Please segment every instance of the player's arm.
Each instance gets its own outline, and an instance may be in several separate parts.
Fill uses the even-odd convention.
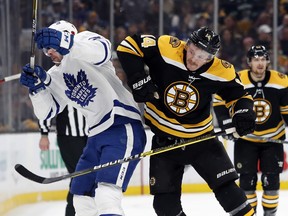
[[[287,85],[288,81],[288,78],[285,74],[285,85],[286,87],[280,90],[280,111],[283,119],[284,119],[286,126],[288,126],[288,83]],[[283,76],[282,73],[281,75]]]
[[[252,96],[245,90],[243,85],[240,80],[238,74],[235,79],[227,83],[225,83],[224,87],[218,93],[222,99],[226,101],[226,107],[229,109],[231,118],[232,118],[232,123],[240,137],[253,132],[255,128],[255,124],[256,115],[253,109],[254,103]]]
[[[51,120],[49,119],[47,120],[39,120],[38,122],[41,135],[39,142],[39,147],[42,151],[49,150],[50,142],[48,135],[50,130],[51,124]]]
[[[152,53],[157,50],[157,40],[154,36],[148,35],[135,35],[131,37],[129,36],[124,39],[117,48],[117,54],[122,67],[125,72],[127,76],[127,85],[131,88],[134,98],[136,102],[145,102],[157,99],[157,88],[152,81],[150,76],[145,70],[145,60],[150,57],[148,53]]]
[[[88,35],[84,38],[79,42],[78,43],[78,39],[76,40],[75,41],[74,46],[70,53],[70,57],[76,60],[76,61],[80,61],[87,62],[87,63],[95,65],[97,67],[102,66],[102,65],[110,60],[112,56],[111,45],[110,41],[100,35],[99,35],[95,33],[88,34],[90,33],[85,33]]]
[[[213,107],[214,111],[218,124],[219,128],[223,129],[221,130],[231,127],[232,121],[229,111],[229,110],[226,106],[226,104],[224,100],[218,95],[214,95],[213,102]]]

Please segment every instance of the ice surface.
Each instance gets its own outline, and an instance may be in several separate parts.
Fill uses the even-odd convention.
[[[182,202],[185,213],[189,216],[196,216],[200,215],[211,216],[222,216],[228,215],[222,208],[218,203],[213,193],[193,193],[189,194],[182,194]],[[5,216],[60,216],[64,216],[65,202],[63,201],[51,201],[49,202],[42,202],[34,204],[29,204],[21,206],[9,212]],[[149,195],[140,195],[138,196],[125,196],[122,204],[126,214],[126,216],[156,216],[152,207],[152,201],[153,197]],[[288,205],[288,190],[281,190],[280,193],[279,204],[277,216],[283,216],[287,215]],[[261,206],[261,191],[257,192],[258,196],[258,209],[257,215],[261,216],[263,213]],[[227,199],[233,199],[233,197],[227,197]]]

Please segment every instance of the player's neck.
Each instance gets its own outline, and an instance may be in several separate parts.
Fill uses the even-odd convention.
[[[265,77],[265,72],[262,76],[258,76],[256,75],[252,72],[250,74],[253,81],[258,82],[263,81]]]

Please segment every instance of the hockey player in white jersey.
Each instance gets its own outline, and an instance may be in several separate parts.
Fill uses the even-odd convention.
[[[29,95],[33,105],[35,115],[42,120],[51,118],[63,110],[66,105],[70,104],[81,112],[86,118],[89,129],[89,136],[86,147],[77,165],[76,171],[81,170],[143,152],[146,141],[146,135],[141,120],[140,112],[130,93],[122,84],[116,73],[111,61],[111,44],[107,39],[98,34],[86,31],[77,34],[77,29],[70,23],[62,20],[46,28],[41,29],[36,32],[35,39],[38,48],[43,50],[45,54],[56,64],[46,72],[43,68],[37,65],[32,69],[29,64],[24,66],[20,79],[21,84],[29,88]],[[138,162],[134,161],[111,167],[99,171],[74,178],[71,187],[71,191],[74,195],[74,205],[77,216],[120,216],[125,215],[121,206],[122,193],[127,189],[128,183]]]

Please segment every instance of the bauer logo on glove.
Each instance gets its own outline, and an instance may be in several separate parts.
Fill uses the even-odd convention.
[[[37,31],[35,37],[35,42],[37,43],[37,47],[40,49],[49,49],[53,48],[54,49],[62,55],[65,55],[69,53],[69,49],[72,47],[74,39],[74,35],[69,33],[70,32],[61,32],[57,30],[49,28],[44,28],[42,29]]]

